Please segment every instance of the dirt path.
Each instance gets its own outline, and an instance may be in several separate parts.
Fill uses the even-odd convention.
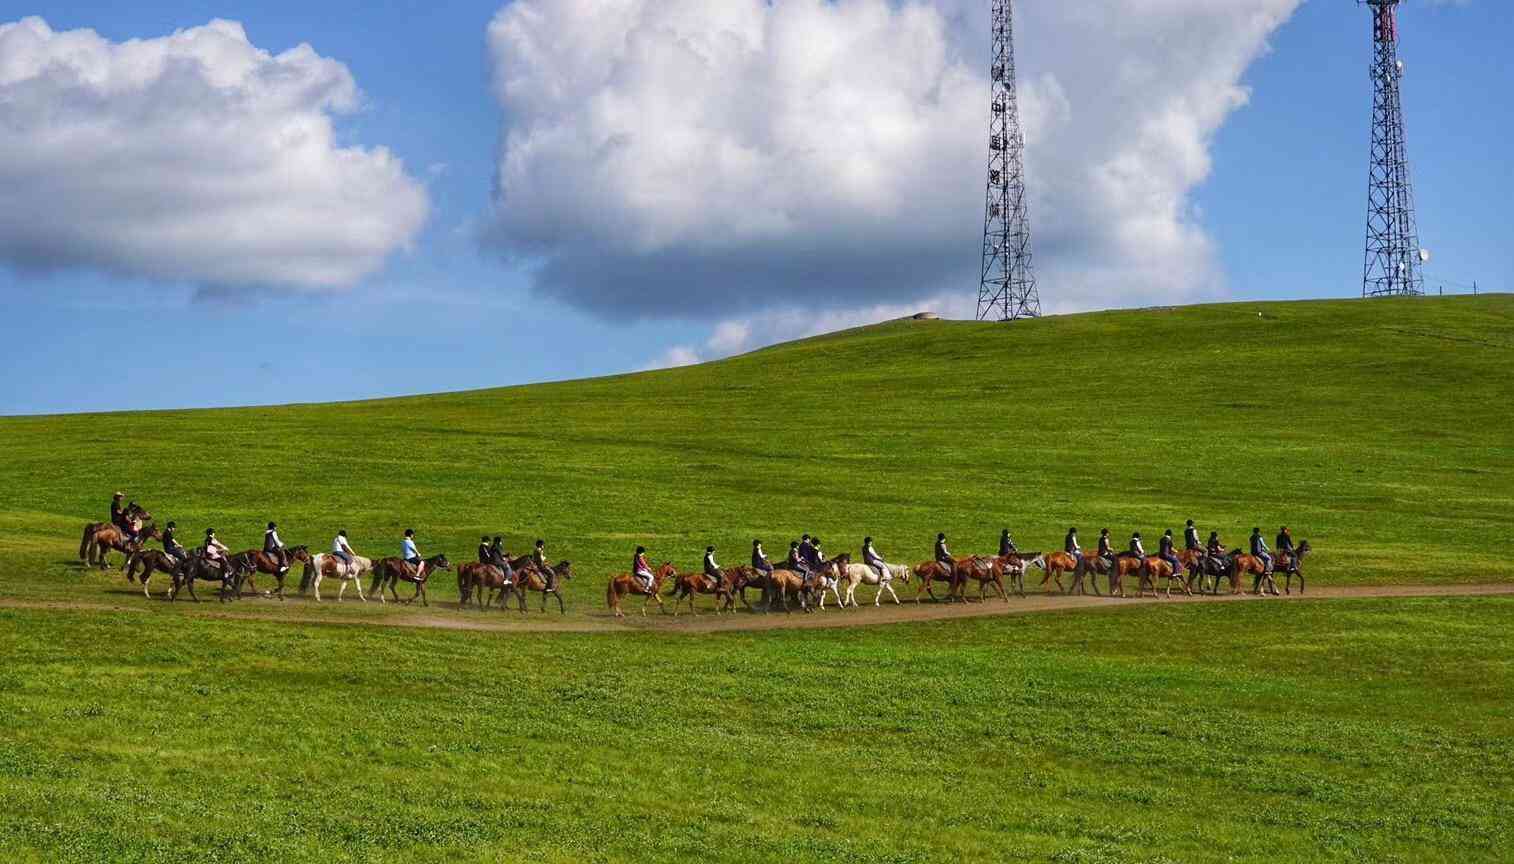
[[[661,615],[652,610],[644,619],[632,606],[623,622],[597,610],[591,617],[555,619],[535,613],[526,619],[515,617],[518,613],[463,611],[450,604],[423,609],[389,607],[381,611],[345,604],[341,610],[316,609],[313,604],[293,602],[282,609],[249,599],[230,609],[217,604],[188,605],[121,601],[55,601],[0,598],[0,608],[190,615],[209,618],[309,624],[424,628],[516,633],[551,632],[648,632],[693,633],[886,626],[891,624],[1078,610],[1107,610],[1154,604],[1295,602],[1337,599],[1386,598],[1514,596],[1514,584],[1472,584],[1323,587],[1306,594],[1263,599],[1244,595],[1129,599],[1034,594],[1014,600],[964,604],[907,604],[839,611],[829,607],[825,612],[781,614],[738,613],[719,617],[708,611],[696,617]]]

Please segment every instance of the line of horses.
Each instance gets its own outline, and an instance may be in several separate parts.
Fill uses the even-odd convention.
[[[840,608],[858,607],[857,589],[864,585],[875,587],[874,606],[880,606],[886,593],[897,605],[902,603],[893,584],[916,584],[913,601],[968,602],[967,587],[976,582],[978,602],[995,595],[1008,603],[1011,592],[1024,597],[1027,570],[1041,569],[1043,589],[1054,582],[1059,592],[1102,595],[1097,581],[1103,576],[1109,597],[1126,597],[1127,580],[1134,581],[1138,596],[1170,596],[1175,585],[1185,594],[1219,593],[1226,580],[1233,595],[1242,593],[1246,576],[1252,577],[1252,594],[1291,594],[1294,577],[1305,591],[1302,563],[1312,547],[1306,539],[1292,553],[1280,552],[1273,571],[1259,558],[1238,549],[1216,555],[1201,549],[1178,550],[1179,568],[1157,556],[1148,556],[1018,552],[1003,556],[963,555],[952,562],[928,561],[915,565],[888,565],[883,574],[844,553],[826,561],[809,576],[783,566],[766,573],[748,565],[721,569],[719,579],[702,572],[680,572],[670,561],[657,567],[649,584],[627,571],[613,575],[606,586],[606,604],[616,617],[624,617],[623,600],[641,596],[643,616],[654,601],[665,612],[668,597],[676,616],[684,606],[697,615],[696,600],[700,595],[714,597],[716,613],[733,612],[737,601],[752,611],[748,590],[761,591],[761,611],[825,610],[828,597]],[[78,556],[92,566],[107,569],[112,551],[125,555],[124,569],[128,582],[141,583],[144,595],[151,598],[150,579],[161,572],[170,578],[163,597],[173,601],[184,588],[196,602],[195,582],[216,582],[222,603],[241,597],[245,591],[284,600],[287,575],[296,564],[304,566],[299,591],[321,601],[321,583],[328,578],[340,582],[336,600],[340,603],[350,582],[364,603],[370,593],[386,603],[385,590],[396,602],[429,604],[426,587],[433,573],[453,569],[445,554],[429,558],[420,572],[398,556],[374,560],[354,555],[350,561],[331,553],[313,553],[304,545],[287,547],[288,567],[258,548],[232,554],[217,563],[195,553],[181,559],[144,545],[161,536],[149,513],[139,508],[129,516],[143,526],[134,540],[112,522],[90,523],[84,529]],[[460,607],[507,608],[513,600],[519,612],[526,612],[529,592],[541,594],[540,611],[555,597],[561,614],[567,610],[561,588],[574,577],[570,561],[539,568],[529,554],[510,560],[513,579],[493,563],[467,562],[456,567]],[[274,589],[260,593],[256,582],[259,574],[275,579]],[[410,582],[415,591],[403,601],[396,589],[399,582]],[[1285,573],[1285,589],[1280,593],[1273,573]],[[366,595],[362,578],[372,578]],[[935,594],[937,585],[944,586],[945,596]]]

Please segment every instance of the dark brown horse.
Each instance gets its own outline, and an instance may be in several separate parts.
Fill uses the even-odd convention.
[[[948,586],[946,601],[950,602],[956,598],[960,589],[965,583],[965,578],[961,575],[960,568],[954,564],[950,569],[940,562],[932,560],[918,565],[912,568],[913,572],[919,579],[915,599],[916,604],[920,602],[922,594],[928,594],[933,601],[941,602],[932,589],[932,585],[937,582],[945,582]]]
[[[200,602],[194,590],[194,581],[215,581],[220,583],[219,600],[223,603],[235,599],[236,586],[253,564],[245,555],[231,556],[220,562],[214,562],[198,554],[192,554],[174,570],[173,584],[167,599],[173,602],[181,589],[187,587],[194,602]]]
[[[441,570],[450,570],[450,565],[444,553],[423,560],[421,569],[400,557],[384,558],[374,563],[372,571],[373,577],[369,594],[376,593],[381,602],[385,602],[383,592],[386,587],[397,602],[412,603],[418,596],[424,606],[429,606],[426,590],[426,585],[432,573]],[[401,601],[395,588],[400,580],[416,586],[412,597]]]
[[[641,611],[642,615],[646,614],[647,605],[654,600],[658,603],[661,611],[666,612],[661,596],[661,585],[676,575],[676,567],[670,562],[665,562],[653,572],[653,579],[650,587],[644,587],[642,579],[628,572],[617,573],[609,579],[606,592],[607,605],[617,618],[623,618],[624,614],[621,608],[621,599],[629,595],[642,596],[646,598]]]
[[[1086,594],[1084,587],[1085,578],[1096,596],[1102,596],[1099,591],[1097,581],[1099,574],[1109,578],[1111,567],[1109,561],[1101,556],[1095,551],[1086,551],[1079,557],[1073,573],[1073,582],[1068,589],[1068,593],[1076,592],[1080,595]]]
[[[137,573],[140,569],[140,581],[145,596],[150,598],[149,579],[154,573],[160,572],[171,576],[180,564],[180,560],[160,550],[140,550],[128,555],[124,569],[128,582],[138,581]]]
[[[572,567],[570,561],[564,560],[551,567],[549,574],[543,574],[538,566],[527,565],[516,571],[515,593],[519,600],[519,611],[526,612],[526,597],[528,590],[542,593],[540,611],[545,612],[548,595],[556,598],[560,608],[560,613],[565,614],[564,598],[561,592],[563,581],[572,578]],[[500,596],[501,609],[505,606],[506,600],[503,592]]]
[[[275,558],[259,549],[249,550],[239,554],[251,562],[252,566],[245,579],[248,587],[254,594],[258,593],[255,582],[255,576],[259,573],[273,575],[277,582],[277,587],[273,593],[264,596],[276,596],[283,602],[285,582],[289,571],[295,563],[312,564],[312,557],[307,546],[300,545],[286,548],[290,565],[281,573],[278,562]],[[237,587],[239,594],[243,586],[239,584]]]
[[[1300,584],[1300,593],[1303,594],[1305,590],[1305,584],[1304,575],[1301,568],[1303,560],[1309,553],[1312,548],[1309,542],[1306,538],[1296,546],[1292,557],[1285,552],[1277,556],[1277,568],[1283,569],[1285,573],[1285,593],[1291,594],[1291,585],[1294,575],[1298,577]]]
[[[501,591],[506,587],[504,571],[495,565],[474,561],[461,563],[457,568],[458,588],[461,607],[466,607],[473,603],[483,608],[487,606],[486,592],[492,593]],[[492,595],[487,598],[492,603]]]

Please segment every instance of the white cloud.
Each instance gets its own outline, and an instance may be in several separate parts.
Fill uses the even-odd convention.
[[[0,186],[7,194],[0,216],[0,260],[25,268],[91,267],[131,276],[196,283],[219,293],[266,287],[323,290],[345,286],[379,269],[389,255],[410,243],[425,222],[429,206],[425,190],[387,149],[337,146],[331,118],[360,108],[360,93],[347,67],[302,45],[275,56],[250,44],[240,23],[219,20],[164,37],[113,43],[86,29],[55,33],[40,17],[0,25]]]
[[[784,309],[863,309],[976,290],[988,103],[986,5],[979,0],[723,0],[517,0],[501,9],[488,30],[495,91],[505,115],[489,244],[535,270],[537,289],[602,314],[732,318]],[[1210,138],[1247,96],[1240,77],[1300,0],[1087,0],[1016,6],[1035,253],[1049,309],[1170,301],[1222,294],[1223,278],[1190,196],[1210,171]]]

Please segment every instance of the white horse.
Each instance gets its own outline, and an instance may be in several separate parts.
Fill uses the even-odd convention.
[[[841,609],[845,607],[839,588],[840,580],[834,574],[837,567],[830,567],[817,574],[820,595],[819,608],[824,611],[827,592],[835,596],[837,607]]]
[[[846,596],[842,605],[855,607],[859,605],[855,598],[855,591],[860,584],[876,586],[878,590],[875,596],[875,606],[880,606],[882,594],[887,591],[898,606],[900,601],[891,585],[895,578],[906,584],[912,579],[912,571],[908,565],[886,565],[886,574],[881,576],[869,565],[853,563],[848,566],[842,580],[847,584]]]
[[[340,602],[349,582],[355,583],[360,600],[366,602],[361,583],[362,576],[371,571],[373,566],[371,559],[354,555],[351,565],[333,553],[320,553],[312,557],[305,570],[305,577],[311,580],[315,594],[316,602],[321,602],[319,587],[324,576],[329,575],[342,581],[336,602]],[[330,573],[326,572],[329,564]]]

